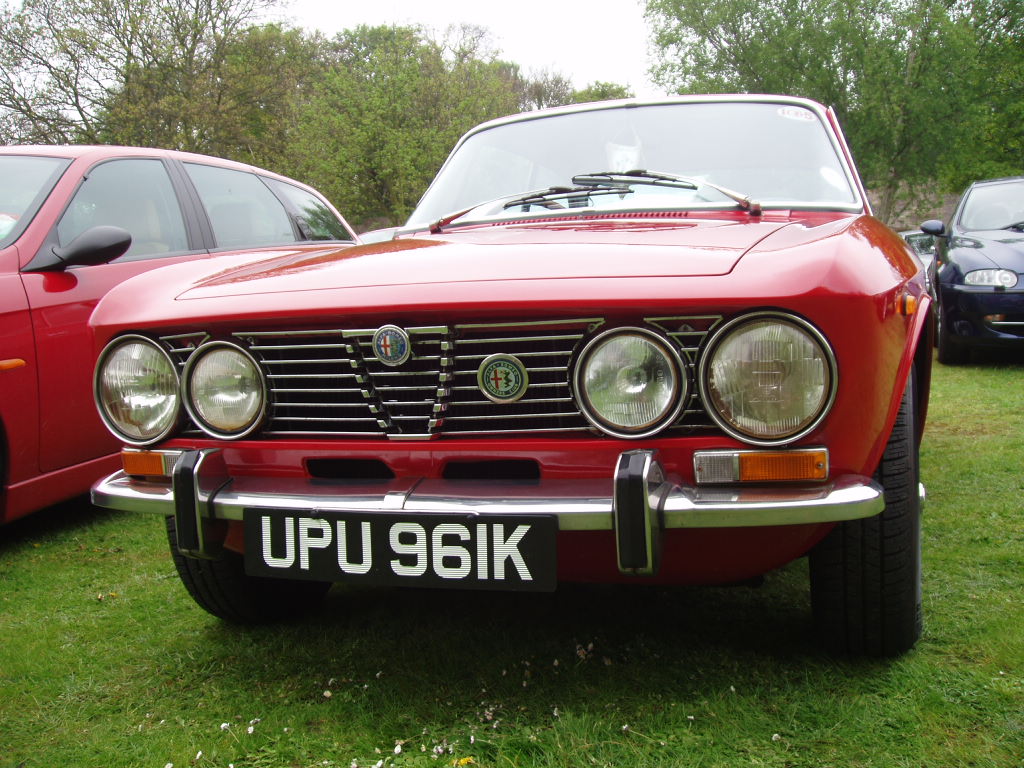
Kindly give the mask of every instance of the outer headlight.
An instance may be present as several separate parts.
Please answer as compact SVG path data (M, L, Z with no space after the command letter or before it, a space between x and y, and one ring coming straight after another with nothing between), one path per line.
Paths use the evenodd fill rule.
M1010 270L1000 269L982 269L972 271L965 274L965 282L967 285L980 286L991 286L996 287L1011 288L1016 286L1018 281L1018 274Z
M728 433L747 442L762 445L778 445L795 440L811 431L824 418L834 398L836 387L835 361L824 337L810 325L795 317L770 313L760 313L739 318L723 327L712 339L701 363L701 387L704 404L712 418Z
M594 338L583 350L575 368L575 388L580 405L586 417L599 429L613 436L635 438L651 435L670 423L676 416L682 406L687 387L678 355L666 341L645 329L619 327Z
M191 355L184 371L184 394L186 410L198 426L210 435L219 438L237 438L245 436L258 426L263 416L266 398L264 380L257 364L247 352L238 346L224 342L213 342L203 345Z
M94 395L100 415L105 424L120 439L132 445L145 445L164 439L176 425L179 411L179 384L175 366L165 351L154 342L144 337L131 335L115 339L103 351L97 364L94 381Z

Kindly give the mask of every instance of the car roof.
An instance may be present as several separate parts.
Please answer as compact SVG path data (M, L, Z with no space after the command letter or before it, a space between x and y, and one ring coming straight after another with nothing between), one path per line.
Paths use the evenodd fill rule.
M1012 177L994 178L995 179L978 180L971 183L969 187L981 186L979 185L995 184L1018 181L1024 181L1024 176L1010 176Z
M7 145L0 148L0 155L16 155L53 157L73 159L85 158L91 161L104 159L140 156L174 158L187 162L191 161L251 172L291 181L285 177L262 168L218 157L167 149L109 145Z
M806 98L773 94L699 94L695 95L669 96L647 98L631 98L573 104L545 108L506 116L484 122L469 130L465 137L501 125L532 120L556 115L648 106L695 103L777 103L803 107L824 117L826 110L822 104Z

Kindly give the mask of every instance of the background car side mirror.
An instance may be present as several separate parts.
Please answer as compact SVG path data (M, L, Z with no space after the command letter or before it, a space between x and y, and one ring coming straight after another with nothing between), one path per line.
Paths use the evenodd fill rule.
M920 229L927 234L937 237L948 237L944 223L940 220L929 220L924 222L920 225Z
M61 270L69 266L94 265L106 263L123 255L131 246L132 234L119 226L99 225L86 230L80 234L67 246L41 250L24 271L37 272Z

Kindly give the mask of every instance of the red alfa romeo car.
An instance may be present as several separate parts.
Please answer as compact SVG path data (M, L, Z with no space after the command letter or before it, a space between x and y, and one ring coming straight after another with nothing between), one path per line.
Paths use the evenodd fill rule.
M111 287L140 272L220 251L294 249L297 242L318 240L353 241L355 236L330 204L307 186L252 167L197 155L138 148L67 146L0 147L0 524L59 501L87 492L95 479L117 468L119 442L108 434L91 403L93 356L87 320L98 299Z
M874 219L833 112L811 101L779 96L708 96L590 104L514 116L481 125L461 139L405 226L370 244L167 268L135 279L110 292L91 317L97 341L96 399L103 421L125 444L122 469L94 486L97 504L166 516L172 555L185 587L201 607L229 621L259 621L295 613L318 601L332 582L460 589L554 590L559 583L716 584L744 582L809 554L813 612L828 647L854 653L892 655L912 647L921 630L919 447L929 398L931 307L921 263L901 238Z

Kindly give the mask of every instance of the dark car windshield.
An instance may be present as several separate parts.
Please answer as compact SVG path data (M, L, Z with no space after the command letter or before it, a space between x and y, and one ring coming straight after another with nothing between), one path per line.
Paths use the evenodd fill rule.
M794 103L739 101L735 102L682 102L663 104L619 106L534 116L495 126L469 136L451 156L408 221L411 227L430 223L456 211L515 194L570 184L574 175L639 169L703 180L741 192L769 207L808 207L855 211L862 207L832 135L815 111ZM706 207L735 207L735 201L703 184L698 190L637 186L626 196L602 196L586 203L596 208L652 209ZM500 205L495 211L480 209L479 216L504 215Z
M22 233L71 161L65 158L16 155L0 155L0 248L13 243Z
M969 190L959 220L960 226L966 230L999 230L1024 221L1024 179L1003 182L978 185Z

